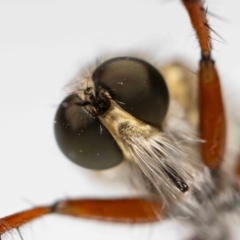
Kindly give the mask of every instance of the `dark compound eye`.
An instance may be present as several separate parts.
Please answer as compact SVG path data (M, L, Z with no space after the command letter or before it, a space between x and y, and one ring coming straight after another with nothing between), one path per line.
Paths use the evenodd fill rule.
M126 111L135 117L149 124L159 127L165 116L168 108L169 98L168 90L165 82L158 70L148 63L139 59L127 57L120 57L118 58L110 59L97 67L92 76L96 86L99 85L108 90L113 99L124 104L119 105Z
M122 162L123 156L121 151L107 129L102 125L100 125L99 121L87 113L84 108L76 104L78 97L75 95L70 95L63 100L58 109L55 118L55 125L54 127L56 140L61 150L70 160L79 165L86 168L100 170L110 168L117 165Z
M100 87L106 89L114 100L125 110L137 118L152 125L159 126L165 117L168 107L169 97L167 88L163 78L157 70L151 65L143 60L127 57L121 57L108 60L96 68L92 76L97 91ZM64 154L75 163L84 167L98 170L110 168L120 163L123 159L123 154L113 138L105 127L95 118L90 115L84 108L84 106L80 106L75 103L80 99L74 94L65 98L58 108L55 118L55 134L58 145Z

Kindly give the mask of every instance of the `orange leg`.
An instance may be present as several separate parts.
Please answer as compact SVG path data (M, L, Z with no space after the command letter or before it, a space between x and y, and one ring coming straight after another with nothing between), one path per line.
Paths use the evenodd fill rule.
M219 77L213 61L211 57L211 46L210 27L206 15L206 11L203 6L203 1L199 0L182 0L183 3L189 14L193 28L194 28L198 38L201 50L200 68L198 73L199 85L199 101L200 123L199 129L200 137L205 142L202 142L200 147L203 161L206 166L213 171L218 169L221 163L225 148L226 134L226 127L224 110ZM239 165L239 176L240 174L240 163ZM198 240L195 238L191 240Z
M210 30L211 30L206 17L206 13L201 0L182 0L189 14L193 26L197 35L201 49L202 57L200 62L199 79L199 95L200 127L199 125L200 133L200 138L204 140L201 144L201 151L204 164L212 170L217 170L220 165L224 153L226 136L226 129L224 109L221 91L220 82L217 71L214 65L214 62L211 58L211 51Z
M35 219L40 217L51 213L55 213L63 215L68 215L76 217L84 218L97 219L104 221L118 222L127 223L138 223L151 222L158 221L160 217L164 217L165 213L161 206L159 202L151 200L145 199L113 199L109 200L97 199L79 199L77 200L66 200L60 201L55 204L51 206L47 206L35 207L35 208L17 213L0 219L0 236L4 233L12 229L17 228Z
M236 174L239 181L240 179L240 154L239 154L237 162L238 162L236 170Z

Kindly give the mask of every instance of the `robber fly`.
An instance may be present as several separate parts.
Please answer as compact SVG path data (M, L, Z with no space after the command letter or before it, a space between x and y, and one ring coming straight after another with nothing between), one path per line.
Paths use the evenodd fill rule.
M183 1L189 13L193 24L200 40L201 50L199 99L197 102L195 94L179 104L183 98L180 93L175 93L171 87L171 80L176 74L178 81L180 75L188 74L181 65L176 64L162 68L162 71L146 61L135 56L124 56L106 59L99 63L89 76L84 76L78 80L75 88L60 104L56 113L54 125L56 138L61 151L77 165L97 170L113 167L125 161L130 167L133 179L141 182L141 196L133 198L105 200L92 199L68 200L58 201L46 207L36 207L29 211L1 219L1 233L20 226L24 222L49 213L55 213L120 222L150 222L169 217L173 217L191 226L193 230L193 236L189 239L229 239L233 235L228 217L234 212L234 217L238 217L239 194L237 181L233 178L226 178L226 173L220 169L224 157L225 133L224 108L216 71L211 56L211 40L209 36L211 28L205 17L206 9L202 5L201 1ZM187 93L191 95L192 91L196 92L196 86L190 86L192 82L197 82L196 75L188 83ZM215 85L209 92L204 88L213 81ZM196 111L199 100L200 106L200 118ZM196 133L200 124L200 135ZM197 25L194 25L198 17Z

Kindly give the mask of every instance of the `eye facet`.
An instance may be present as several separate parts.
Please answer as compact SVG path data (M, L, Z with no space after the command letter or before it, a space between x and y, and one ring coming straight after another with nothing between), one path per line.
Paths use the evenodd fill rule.
M55 136L58 144L65 156L75 163L83 167L98 170L107 169L119 164L123 159L123 154L114 139L105 127L99 122L98 117L102 114L108 114L107 111L110 106L108 100L108 96L118 103L123 109L135 117L149 124L159 127L166 114L168 106L169 98L167 87L161 74L150 64L140 59L125 57L119 57L107 61L98 66L93 73L92 78L95 86L94 89L89 87L84 91L85 99L81 99L77 94L70 95L63 100L58 109L55 118Z
M108 90L112 98L121 104L118 104L126 111L135 117L149 124L159 127L165 116L168 108L169 98L168 90L165 82L158 70L148 63L140 59L129 57L119 57L108 60L97 67L92 76L96 86L99 85Z

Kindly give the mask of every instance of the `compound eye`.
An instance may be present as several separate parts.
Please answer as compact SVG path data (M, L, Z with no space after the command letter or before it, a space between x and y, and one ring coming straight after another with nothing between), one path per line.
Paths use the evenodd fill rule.
M108 90L113 99L122 104L119 105L126 111L141 120L152 125L159 126L163 120L167 112L169 101L169 93L165 82L158 70L148 63L140 59L129 57L120 57L118 58L110 59L97 67L92 76L96 86L101 86Z
M121 151L110 134L104 126L100 125L99 121L86 112L84 108L76 104L77 100L78 100L76 95L72 94L65 98L60 105L56 113L54 129L57 142L61 150L65 156L75 163L83 167L98 170L107 169L119 164L124 159Z

